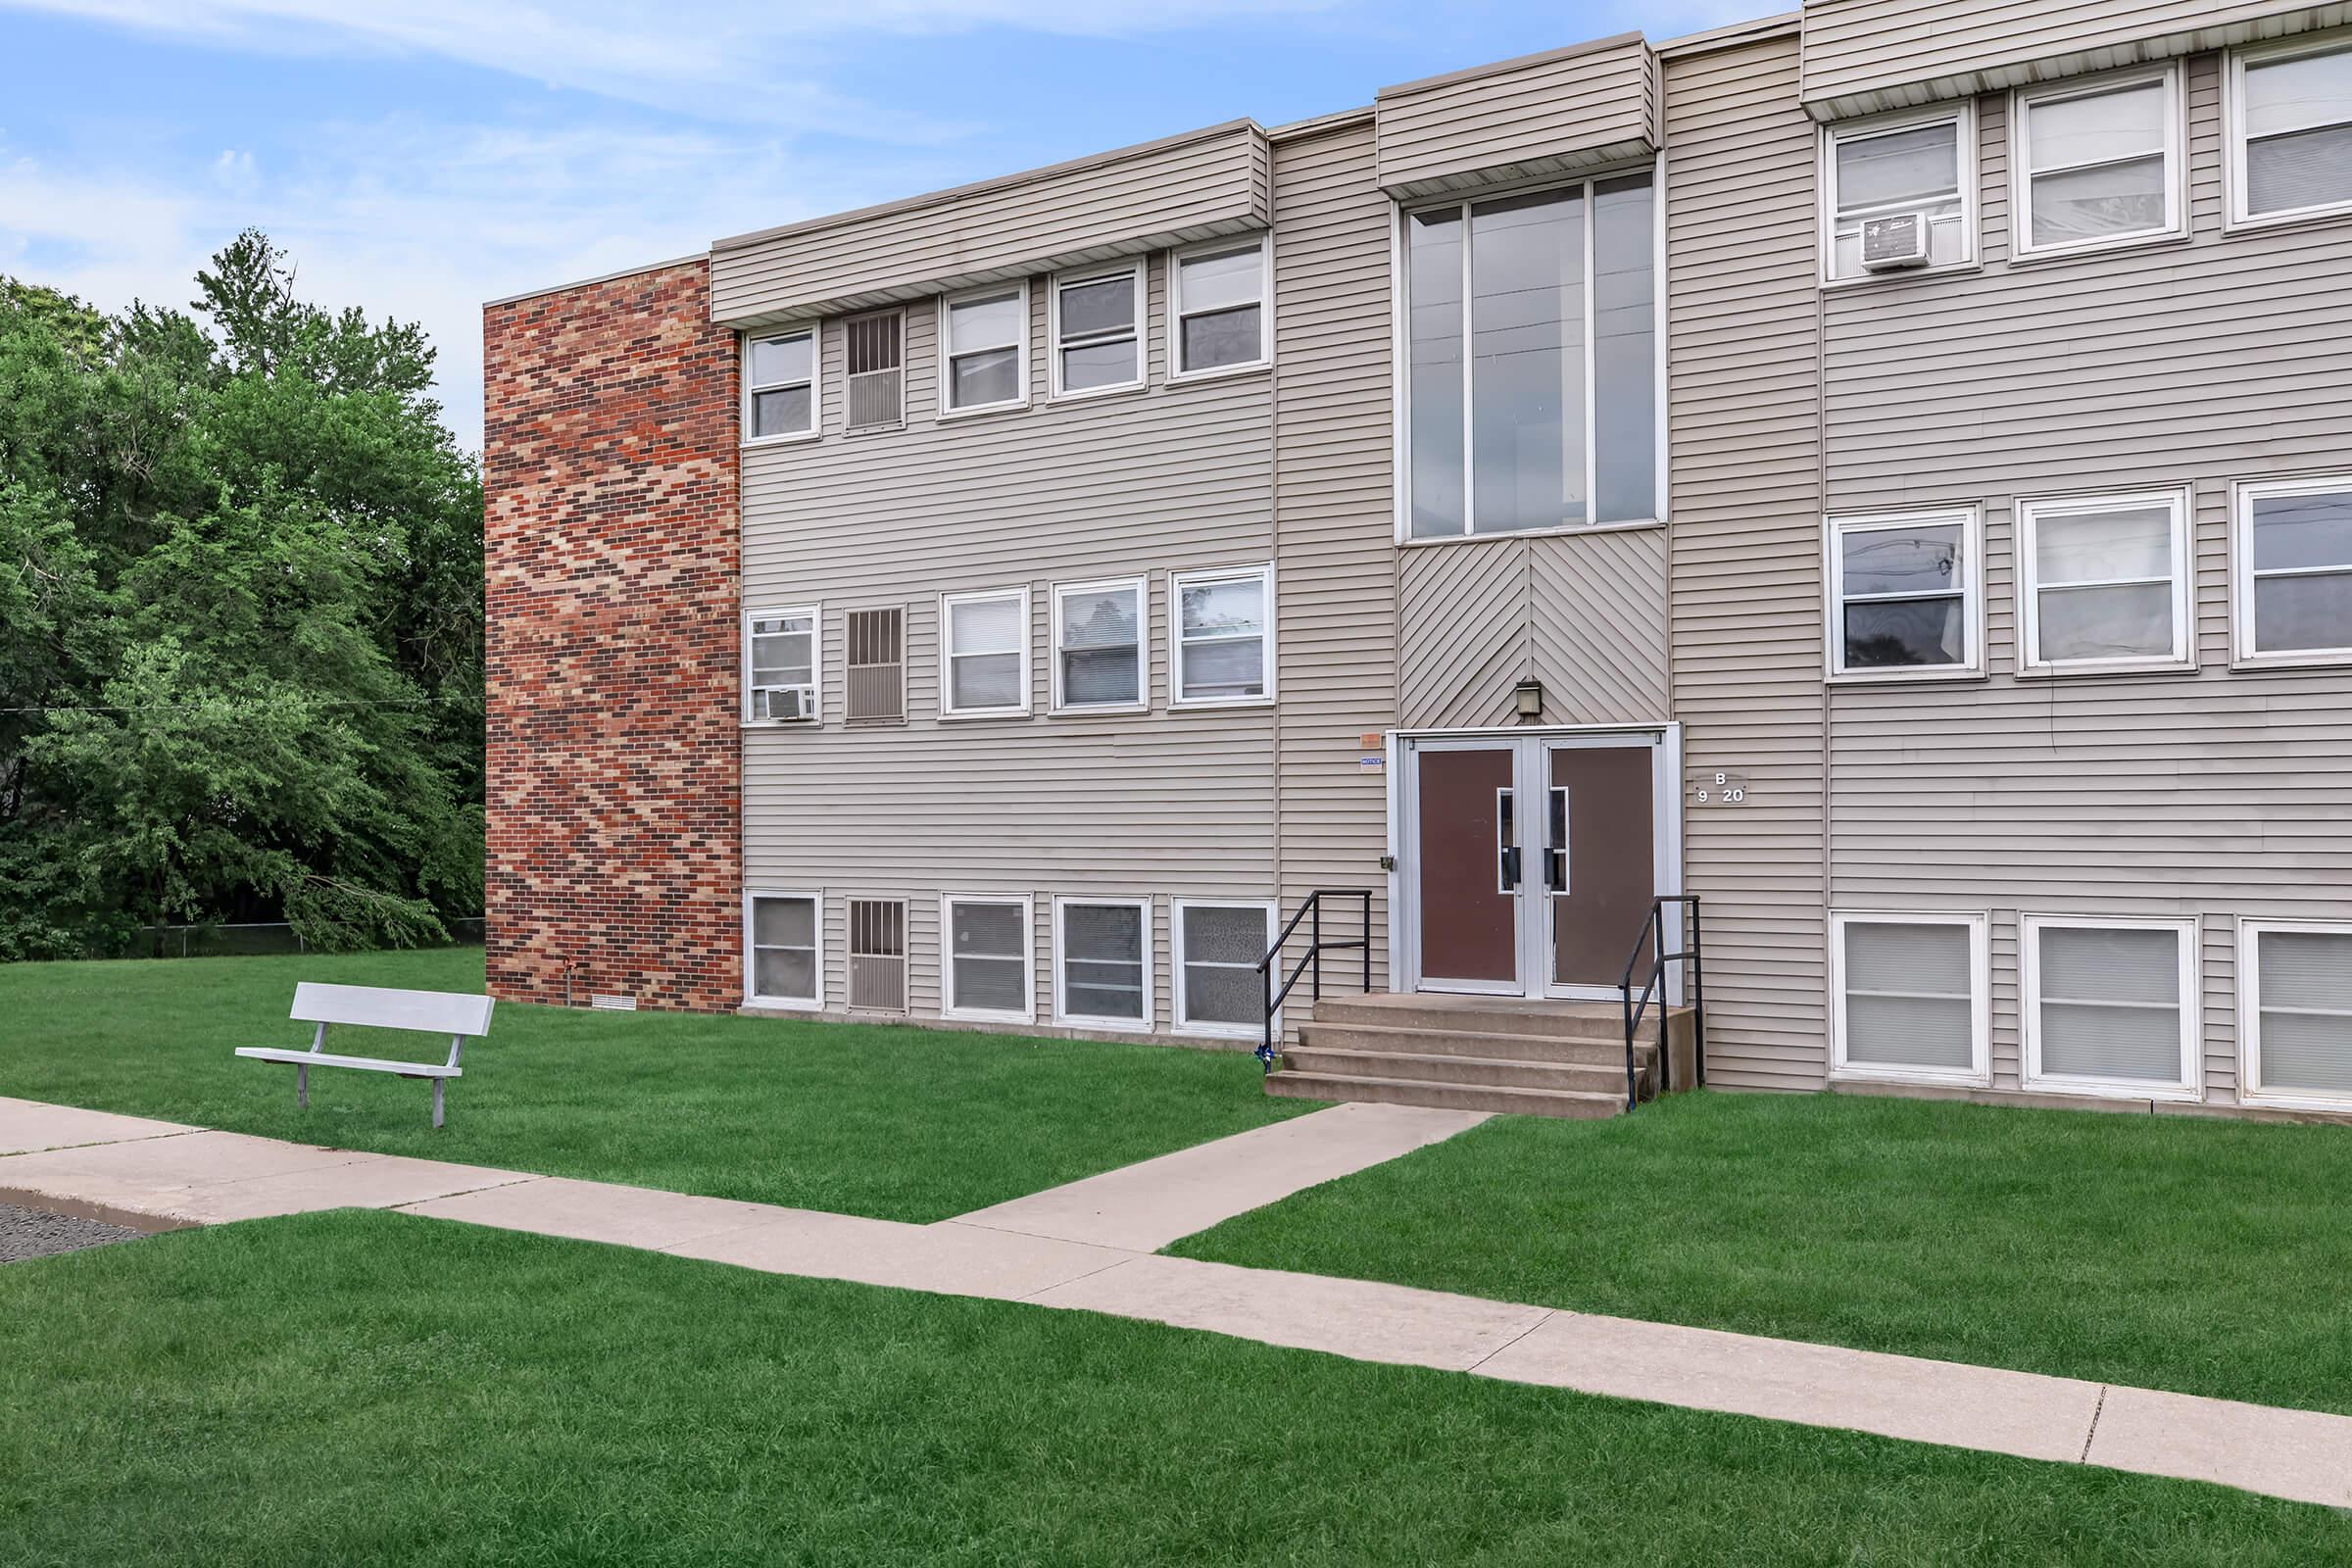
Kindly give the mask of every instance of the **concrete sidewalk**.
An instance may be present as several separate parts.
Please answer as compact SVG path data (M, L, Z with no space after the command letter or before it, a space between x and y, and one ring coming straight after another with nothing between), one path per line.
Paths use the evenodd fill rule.
M915 1225L527 1174L321 1149L145 1122L0 1099L0 1123L13 1147L45 1150L0 1157L0 1188L203 1222L346 1206L379 1207L507 1229L634 1247L773 1272L1098 1312L1341 1355L2055 1461L2219 1483L2297 1500L2352 1508L2352 1418L1434 1293L1389 1285L1181 1259L1072 1237L1024 1234L973 1222L1018 1203L932 1225ZM1111 1235L1123 1224L1103 1197L1123 1190L1110 1176L1056 1191L1092 1187L1093 1200L1043 1205L1039 1222ZM1154 1200L1127 1234L1156 1235L1181 1205ZM1189 1152L1201 1172L1216 1170L1215 1144ZM1203 1211L1231 1200L1200 1198Z

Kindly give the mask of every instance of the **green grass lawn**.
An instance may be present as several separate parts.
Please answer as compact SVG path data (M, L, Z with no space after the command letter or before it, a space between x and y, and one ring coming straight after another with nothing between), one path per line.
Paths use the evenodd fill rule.
M605 1013L502 1003L449 1091L448 1126L432 1131L426 1084L353 1070L314 1072L309 1110L295 1107L292 1069L233 1057L237 1045L309 1046L311 1030L286 1018L298 979L479 993L484 982L480 949L382 954L0 965L0 1094L294 1140L925 1223L1313 1109L1263 1096L1257 1064L1240 1053L1032 1039L875 1025L651 1013ZM443 1060L447 1039L330 1030L329 1051Z
M711 1264L391 1214L349 1211L197 1231L0 1268L0 1556L14 1568L125 1564L417 1565L1065 1564L2308 1564L2352 1558L2352 1522L2329 1511L2201 1487L1357 1362L1080 1313L769 1276Z
M1460 1137L1230 1221L1169 1249L1188 1256L1401 1283L1514 1300L2266 1402L2352 1412L2352 1331L2343 1286L2352 1273L2352 1130L1836 1096L1783 1096L1681 1095L1606 1123L1500 1118Z

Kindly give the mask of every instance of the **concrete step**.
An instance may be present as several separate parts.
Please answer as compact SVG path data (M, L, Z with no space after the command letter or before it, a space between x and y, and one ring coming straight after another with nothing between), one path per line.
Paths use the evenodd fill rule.
M1623 1096L1627 1084L1621 1052L1615 1063L1563 1062L1451 1054L1428 1054L1394 1051L1357 1052L1303 1045L1288 1048L1281 1056L1285 1068L1322 1076L1406 1080L1454 1085L1544 1089ZM1636 1066L1643 1099L1655 1097L1654 1070L1646 1059Z
M1312 1004L1312 1021L1445 1032L1531 1035L1557 1038L1623 1038L1622 1010L1615 1002L1532 1004L1520 999L1492 999L1375 996L1325 998Z
M1622 1113L1626 1107L1622 1091L1614 1095L1542 1089L1447 1084L1381 1077L1350 1077L1283 1069L1264 1079L1266 1092L1276 1097L1323 1101L1386 1102L1440 1108L1587 1119L1597 1119Z
M1622 1032L1605 1038L1562 1037L1478 1032L1465 1029L1433 1030L1348 1022L1328 1023L1318 1020L1299 1025L1299 1042L1311 1048L1365 1053L1396 1053L1453 1055L1520 1061L1616 1067L1621 1075L1625 1054ZM1654 1035L1637 1043L1637 1062L1651 1060L1656 1054Z

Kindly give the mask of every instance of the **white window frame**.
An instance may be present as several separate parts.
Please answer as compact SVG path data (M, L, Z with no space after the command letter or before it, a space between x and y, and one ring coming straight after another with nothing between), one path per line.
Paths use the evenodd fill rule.
M2352 33L2335 32L2317 39L2299 38L2228 51L2224 71L2226 142L2225 164L2229 228L2250 228L2296 222L2319 217L2352 214L2352 200L2318 204L2255 216L2248 209L2247 134L2244 122L2246 67L2300 56L2352 51ZM2342 123L2336 121L2317 121L2302 130Z
M1819 201L1818 270L1823 288L1841 288L1886 283L1922 275L1939 275L1977 270L1981 265L1978 231L1980 190L1978 128L1973 98L1824 124L1818 135L1817 158ZM1958 261L1838 277L1834 270L1838 226L1837 147L1842 141L1910 129L1944 121L1955 122L1960 228L1963 252ZM1886 214L1915 210L1909 205L1887 207ZM1863 217L1886 216L1882 213L1864 213Z
M2190 670L2196 668L2193 497L2187 485L2141 492L2026 497L2017 500L2015 511L2020 674L2035 675L2142 671ZM2043 516L2165 508L2171 519L2171 573L2174 645L2168 656L2051 660L2041 655L2041 583L2038 578L2037 532ZM2146 585L2156 578L2126 578L2049 585L2061 588Z
M939 601L938 643L939 669L938 710L941 719L992 718L1025 716L1031 712L1033 676L1032 660L1033 633L1029 586L1025 584L1015 587L941 594ZM1020 672L1020 700L1017 705L983 708L960 708L954 706L953 655L953 614L957 605L1005 599L1016 599L1018 607Z
M1185 1006L1185 980L1187 961L1184 947L1184 913L1191 908L1248 908L1261 911L1265 919L1264 940L1270 944L1277 929L1279 910L1277 901L1241 898L1178 898L1171 901L1171 1007L1175 1032L1207 1038L1259 1040L1263 1023L1242 1024L1192 1021ZM1278 1039L1281 1033L1281 1015L1278 1008L1273 1024Z
M1139 390L1148 382L1149 301L1147 257L1139 256L1128 263L1071 270L1056 273L1049 279L1048 344L1049 354L1049 396L1055 401L1079 400ZM1135 347L1136 372L1131 380L1073 390L1063 384L1061 295L1065 287L1122 276L1131 278L1134 302L1133 343ZM1115 334L1087 334L1084 343L1120 341Z
M739 674L740 722L751 727L793 727L821 725L825 714L823 654L823 611L820 603L774 609L746 610L742 612L739 629L740 662ZM808 716L797 719L754 716L754 691L785 688L755 688L753 681L753 626L757 620L804 616L810 620L810 710Z
M940 297L937 320L937 417L944 420L1029 407L1031 401L1029 357L1031 302L1027 278L1010 283L998 283ZM954 360L966 355L999 351L1008 346L1015 352L1016 391L1012 397L983 404L957 405L952 404ZM1009 294L1017 299L1018 321L1015 342L957 351L953 339L952 311L957 305L994 299Z
M2239 1077L2238 1100L2241 1104L2281 1108L2341 1111L2352 1110L2352 1094L2290 1089L2275 1091L2265 1087L2261 1074L2259 936L2266 933L2352 936L2352 922L2240 917L2237 923L2236 944Z
M821 1012L824 1005L826 970L825 932L825 904L823 890L761 888L744 892L741 909L742 933L743 990L746 1006ZM755 942L755 905L760 900L804 900L812 904L812 916L814 996L808 999L775 998L758 993Z
M1168 596L1168 707L1172 709L1249 708L1272 706L1276 699L1276 649L1277 612L1275 567L1270 564L1200 569L1171 573ZM1264 619L1262 632L1264 690L1260 695L1188 698L1185 694L1182 596L1186 587L1252 579L1262 581Z
M822 435L822 339L821 322L742 333L739 380L742 384L739 412L740 444L745 447L762 447L817 440ZM809 424L807 429L762 435L752 435L755 393L788 387L802 384L791 380L754 385L752 378L752 355L754 343L778 341L796 336L808 336L810 345Z
M1155 980L1152 961L1154 943L1153 902L1150 897L1068 895L1054 898L1053 982L1054 1022L1065 1025L1108 1029L1129 1033L1151 1033L1156 1028ZM1074 906L1135 908L1141 915L1141 979L1143 1014L1141 1020L1073 1013L1067 1002L1065 912Z
M1072 715L1148 712L1151 696L1151 672L1149 666L1150 621L1149 576L1051 584L1051 712ZM1104 703L1070 703L1064 693L1062 648L1064 631L1063 601L1070 594L1123 591L1135 593L1138 618L1136 656L1138 697L1132 702Z
M1004 894L968 892L941 894L940 904L939 945L941 1018L963 1021L1035 1023L1036 1017L1035 956L1036 947L1034 897L1029 893ZM955 906L960 903L1017 905L1022 912L1023 1005L1017 1011L956 1006L956 986L953 921Z
M2345 644L2332 648L2284 650L2267 653L2254 646L2256 633L2253 504L2258 499L2304 494L2352 494L2352 471L2334 474L2232 483L2230 513L2233 666L2243 668L2331 666L2352 664L2352 631L2348 631ZM2267 571L2264 576L2290 575L2310 568Z
M2200 922L2193 918L2022 913L2019 932L2019 988L2022 1049L2021 1083L2025 1090L2096 1098L2192 1102L2202 1100L2202 1017ZM2044 1072L2042 1061L2039 934L2049 927L2091 930L2169 931L2177 936L2179 971L2180 1075L2176 1081L2145 1081L2074 1076Z
M1182 329L1187 313L1182 300L1183 262L1188 259L1245 249L1250 242L1238 236L1228 236L1167 252L1167 306L1164 324L1167 381L1175 384L1254 372L1272 367L1275 355L1274 288L1273 283L1274 254L1271 233L1259 233L1254 240L1260 259L1260 356L1252 361L1196 370L1184 368Z
M2011 176L2012 259L2023 260L2113 250L2182 237L2186 232L2184 110L2180 61L2176 60L2162 65L2012 89L2008 106ZM2031 203L2031 183L2036 173L2055 173L2101 167L2097 162L2039 171L2032 166L2030 107L2043 103L2099 96L2151 84L2161 87L2165 218L2160 227L2041 245L2034 241Z
M1984 583L1984 518L1982 506L1973 503L1963 507L1929 507L1886 512L1833 513L1824 516L1824 677L1833 684L1875 684L1982 678L1984 672L1985 610ZM1960 664L1916 665L1847 670L1842 611L1845 606L1841 539L1845 534L1926 524L1946 525L1962 523L1965 559L1962 564L1963 622L1966 656Z
M1989 916L1984 912L1834 909L1829 914L1829 957L1828 970L1831 1034L1830 1078L1834 1081L1885 1082L1987 1087L1991 1084L1989 1038ZM1845 930L1848 923L1961 926L1969 931L1970 953L1972 1061L1964 1070L1849 1062L1846 1037Z

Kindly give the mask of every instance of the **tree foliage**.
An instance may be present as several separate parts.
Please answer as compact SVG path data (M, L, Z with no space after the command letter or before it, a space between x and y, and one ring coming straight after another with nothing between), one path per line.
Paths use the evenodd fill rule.
M0 278L0 958L122 950L153 922L285 918L321 948L407 943L439 935L441 915L478 909L482 891L482 508L476 466L454 445L428 393L434 354L419 327L305 304L283 255L251 230L212 258L188 312L138 306L112 318L41 286Z

